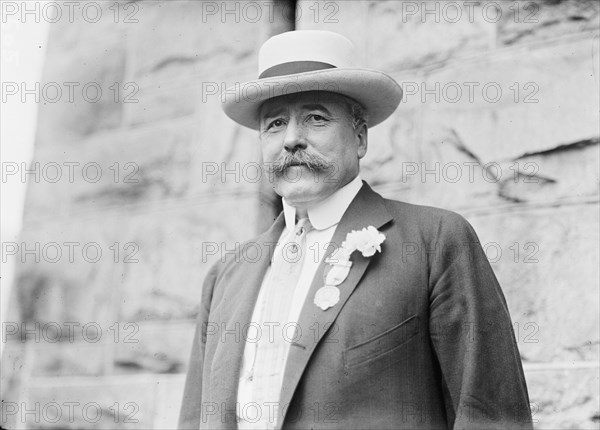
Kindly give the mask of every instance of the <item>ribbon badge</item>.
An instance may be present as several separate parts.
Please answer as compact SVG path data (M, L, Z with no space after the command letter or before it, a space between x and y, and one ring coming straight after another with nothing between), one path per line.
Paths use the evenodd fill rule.
M355 230L347 234L346 239L342 244L326 261L330 266L325 276L325 285L318 290L315 295L314 300L315 305L324 311L338 303L340 298L340 289L337 287L348 277L352 264L350 257L355 250L359 250L364 257L371 257L377 252L381 252L381 245L385 239L385 235L381 233L372 225L359 231Z

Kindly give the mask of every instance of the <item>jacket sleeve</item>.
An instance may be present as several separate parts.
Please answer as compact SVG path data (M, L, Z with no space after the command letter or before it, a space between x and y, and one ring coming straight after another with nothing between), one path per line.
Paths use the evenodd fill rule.
M203 283L200 310L197 319L197 324L193 341L191 355L185 385L182 404L180 412L178 429L192 429L196 430L200 427L202 396L202 384L205 344L206 344L206 331L209 315L213 289L217 278L218 264L214 264L209 271Z
M501 429L532 429L531 416L526 383L506 301L500 287L477 236L470 224L458 214L450 213L441 217L435 238L436 252L430 256L430 335L440 368L447 419L451 429Z

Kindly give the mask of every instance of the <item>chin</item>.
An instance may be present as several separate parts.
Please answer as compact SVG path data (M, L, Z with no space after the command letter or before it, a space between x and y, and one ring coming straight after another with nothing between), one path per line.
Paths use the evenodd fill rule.
M287 202L291 204L308 202L318 200L323 191L319 188L317 186L313 180L301 180L292 183L286 181L282 181L275 186L275 192L279 195L286 199Z
M292 206L306 205L307 207L328 197L335 189L331 190L327 188L319 187L320 184L315 184L314 181L307 181L303 183L298 182L294 183L287 183L280 184L275 187L275 192L285 199Z

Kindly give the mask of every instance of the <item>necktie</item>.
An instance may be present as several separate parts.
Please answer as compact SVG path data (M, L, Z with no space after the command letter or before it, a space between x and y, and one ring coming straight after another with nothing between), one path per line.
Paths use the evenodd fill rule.
M256 349L248 377L252 380L253 390L253 402L260 407L260 419L254 423L258 428L273 428L276 422L277 405L273 406L273 402L278 402L283 378L284 367L288 351L295 334L295 322L289 321L289 314L295 290L307 252L306 245L306 234L313 228L307 218L300 219L294 229L286 238L273 257L269 286L263 299L262 308L262 320L260 324L260 338L255 344ZM248 429L252 426L243 426Z

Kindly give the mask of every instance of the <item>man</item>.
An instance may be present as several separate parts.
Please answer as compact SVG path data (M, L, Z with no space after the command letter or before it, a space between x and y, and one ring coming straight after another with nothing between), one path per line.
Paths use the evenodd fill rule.
M297 31L274 36L263 45L259 55L260 79L227 91L222 104L227 115L244 126L258 129L265 168L274 189L283 199L284 210L267 232L242 246L239 253L212 267L205 281L180 420L181 428L307 429L532 428L527 389L505 299L473 229L462 217L449 211L386 200L359 179L359 160L367 153L367 130L391 116L401 100L402 90L392 78L379 71L355 68L352 43L338 34L319 31Z

